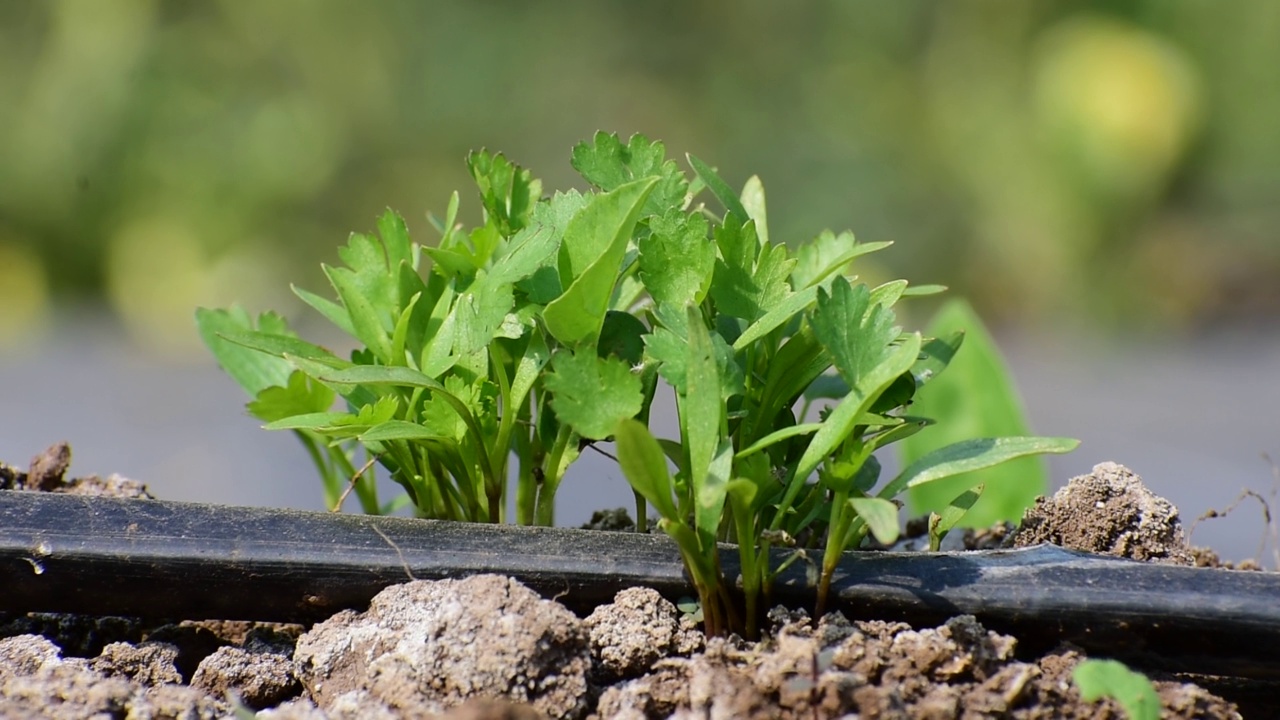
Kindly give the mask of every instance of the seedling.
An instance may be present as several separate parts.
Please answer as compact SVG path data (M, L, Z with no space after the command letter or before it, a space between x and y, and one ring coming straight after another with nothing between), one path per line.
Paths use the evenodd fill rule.
M1092 702L1104 697L1112 698L1121 705L1130 720L1159 720L1161 707L1159 698L1153 685L1145 676L1130 669L1121 662L1113 660L1087 659L1079 663L1073 671L1072 678L1085 702Z

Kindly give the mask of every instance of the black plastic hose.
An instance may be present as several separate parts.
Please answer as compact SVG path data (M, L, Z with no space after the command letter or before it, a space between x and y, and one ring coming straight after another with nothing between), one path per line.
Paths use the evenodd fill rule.
M506 526L10 491L0 493L0 611L74 613L181 619L239 619L304 622L321 619L343 608L359 608L384 587L410 578L435 579L490 572L508 575L580 611L610 600L619 589L645 584L672 598L692 594L674 544L661 535ZM974 614L989 628L1016 635L1025 650L1069 640L1096 654L1133 661L1142 667L1270 680L1280 679L1280 575L1140 563L1043 546L1020 550L953 553L848 553L834 578L832 605L851 617L936 623L958 614ZM812 609L814 597L802 563L794 563L775 588L774 601ZM737 572L736 552L726 546L721 563L727 573Z

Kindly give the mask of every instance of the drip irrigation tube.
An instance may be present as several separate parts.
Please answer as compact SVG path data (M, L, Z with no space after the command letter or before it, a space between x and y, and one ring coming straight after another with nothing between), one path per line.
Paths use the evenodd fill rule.
M507 574L579 611L610 600L619 589L645 584L672 598L692 594L674 544L659 535L489 525L45 493L0 491L0 612L60 612L157 618L236 619L299 622L319 620L341 609L362 607L382 588L409 578L436 579L482 573ZM1094 653L1136 662L1144 667L1275 681L1280 672L1280 574L1180 567L1128 561L1043 546L1028 549L956 553L848 553L832 583L832 605L851 617L937 623L958 614L975 614L988 628L1017 635L1022 647L1048 646L1067 639ZM780 576L773 601L811 609L815 597L800 562ZM726 574L737 571L736 551L726 546L721 557Z

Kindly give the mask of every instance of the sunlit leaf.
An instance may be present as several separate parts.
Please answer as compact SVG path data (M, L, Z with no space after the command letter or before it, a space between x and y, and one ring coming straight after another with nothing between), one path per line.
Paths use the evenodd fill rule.
M250 397L256 397L264 388L285 385L294 368L277 353L269 353L235 341L233 337L249 338L264 334L296 340L281 317L271 313L265 313L258 319L256 332L249 314L237 306L224 310L200 308L196 311L197 328L202 339L224 371L235 380Z
M643 215L664 214L669 208L682 208L689 183L674 161L665 159L664 143L649 141L644 135L634 134L624 146L618 135L598 132L590 143L584 141L575 146L572 151L571 164L584 178L602 190L608 192L634 180L652 177L658 178L658 182L644 206Z
M1018 457L1048 453L1063 453L1071 451L1079 445L1079 441L1071 438L1036 437L1001 437L965 440L930 452L908 465L899 476L880 493L882 497L893 497L903 489L922 485L958 475L994 466Z
M660 445L644 425L632 419L625 419L615 426L614 433L619 464L629 484L665 518L679 521L679 514L672 498L672 485L666 459Z
M870 497L850 497L847 501L849 505L866 523L876 540L885 545L889 545L897 541L899 534L898 505L886 499Z
M702 215L690 215L674 209L661 216L655 216L650 221L650 234L639 241L640 276L651 297L658 303L678 307L701 304L709 289L715 264L715 248L708 235L708 223Z
M709 166L693 155L687 155L687 159L697 176L724 206L731 213L736 214L740 224L749 221L750 216L737 195L723 179Z
M290 416L329 411L337 398L332 390L299 371L294 371L289 377L286 386L272 386L263 389L247 407L253 416L265 422L273 422Z
M551 405L560 421L566 423L582 437L599 440L607 438L621 420L633 417L640 411L643 399L640 377L632 372L629 364L613 358L599 358L592 348L582 352L558 351L551 359L551 372L546 375L544 382L551 395Z
M574 217L566 231L561 247L561 281L572 277L572 282L563 294L547 305L543 312L543 318L549 332L560 342L570 345L594 339L598 336L641 205L657 180L650 178L625 185L612 192L596 197Z

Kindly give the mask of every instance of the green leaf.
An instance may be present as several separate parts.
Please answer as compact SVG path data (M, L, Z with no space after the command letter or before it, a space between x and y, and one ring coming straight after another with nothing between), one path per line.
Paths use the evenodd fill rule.
M280 358L294 356L318 362L333 368L350 367L352 363L338 358L325 349L302 340L291 334L276 334L265 332L228 328L219 332L217 336L228 342L262 353ZM278 384L283 384L294 367L287 361L283 366L284 376Z
M885 431L878 433L867 441L873 452L879 449L900 441L917 433L932 424L932 420L908 416L898 416L894 418L901 421L901 423Z
M412 265L413 261L412 252L412 246L404 219L389 207L378 220L378 231L386 252L386 268L396 271L402 262Z
M511 385L511 396L510 401L513 408L522 405L535 383L542 370L549 361L551 355L542 332L535 332L530 334L528 342L517 365Z
M933 376L915 395L911 412L937 420L937 425L899 445L904 466L933 450L966 439L980 437L1023 436L1031 434L1014 383L995 342L970 306L962 300L953 300L944 305L929 324L925 334L940 338L954 338L956 333L964 332L964 350L954 355L940 376L940 363L926 364L921 370L933 370ZM964 489L982 483L987 491L961 523L968 527L986 527L1002 520L1017 521L1048 485L1047 465L1042 459L1031 457L970 475L910 490L909 503L913 513L937 512ZM945 357L945 350L935 347L938 361Z
M246 406L253 416L265 422L272 422L291 416L328 411L333 405L336 398L335 393L329 388L298 371L290 373L286 387L274 386L265 388Z
M412 365L411 357L415 362L420 350L416 349L411 353L408 346L410 330L416 317L422 317L414 311L422 297L420 293L411 297L408 304L401 313L395 325L391 338L393 364L400 365Z
M445 387L439 381L419 371L404 367L395 367L368 365L358 365L341 369L337 369L324 373L319 380L341 384L385 384L424 388L437 392L445 392Z
M710 167L693 155L687 155L687 159L697 176L729 212L736 215L740 224L749 221L750 216L737 195L723 179Z
M393 419L376 425L359 435L360 441L365 443L409 440L418 441L425 441L429 440L447 442L452 439L435 434L431 429L420 424L402 420Z
M824 458L828 457L851 433L856 423L885 389L900 375L907 370L918 355L921 339L918 334L907 335L901 344L892 349L886 357L859 378L850 391L823 422L797 463L788 487L785 505L789 506L799 492L799 488Z
M356 333L355 337L374 353L384 363L391 364L392 345L385 326L378 311L371 300L360 289L356 273L348 269L324 265L323 269L338 293L351 318L352 326Z
M649 331L642 321L630 313L612 310L607 313L597 345L597 354L601 357L616 357L634 367L642 362L645 347L644 338Z
M659 363L659 374L680 394L687 393L689 317L685 312L663 306L658 308L657 316L661 325L643 337L648 357ZM734 352L719 333L711 332L710 336L714 347L718 373L721 381L721 398L725 399L743 392L744 382L743 371L735 359Z
M350 413L336 412L315 412L289 416L265 424L263 428L269 430L280 430L284 429L297 430L301 429L314 430L333 427L344 424L349 425L355 422L356 416Z
M267 387L286 385L293 367L278 355L264 353L229 339L228 335L254 335L271 333L286 337L293 337L282 317L266 312L258 320L259 331L255 331L253 322L248 313L237 306L226 310L201 308L196 311L197 328L202 339L224 371L251 397L255 397Z
M372 306L388 317L399 309L398 282L398 266L389 265L384 245L369 235L362 233L351 233L347 245L339 248L338 253L351 275L350 282L352 288L369 301Z
M432 261L432 272L441 277L452 280L458 278L468 278L472 276L477 268L475 260L470 254L462 249L452 249L436 247L427 247L422 249Z
M701 304L709 289L715 264L715 248L708 236L708 224L704 216L687 214L677 209L672 209L662 216L655 216L649 221L650 233L639 241L640 277L649 293L657 304L678 307Z
M531 172L512 163L502 154L493 155L484 150L470 153L467 158L467 165L480 191L481 201L489 218L494 220L503 237L510 237L527 225L530 213L541 194L541 181L532 177Z
M643 215L662 214L671 208L678 208L683 205L689 183L674 161L665 159L664 143L649 141L644 135L634 134L624 146L617 134L597 132L590 144L584 141L575 146L572 151L571 164L585 179L602 190L608 192L634 180L652 177L658 178L658 183L645 204Z
M898 506L890 500L871 497L850 497L847 501L848 505L866 522L876 540L886 545L896 542L899 536Z
M456 375L449 375L444 380L444 393L432 393L422 405L421 422L434 435L460 441L466 436L470 429L465 415L459 411L458 405L463 406L481 429L485 430L485 419L494 417L496 391L492 383L481 377L470 383Z
M838 375L824 374L815 379L804 391L804 397L809 400L826 399L835 399L843 396L849 392L849 384Z
M940 284L926 284L924 285L916 285L908 287L903 293L904 296L911 297L918 297L936 295L947 291L948 287Z
M432 391L434 397L439 397L449 404L466 425L467 430L483 448L492 440L491 433L486 433L473 415L466 402L449 391L437 380L421 372L405 367L367 366L363 365L319 374L317 378L323 382L340 385L370 385L387 384L408 387L421 387ZM486 454L480 453L480 463L486 477L492 477L492 469Z
M891 308L902 297L908 286L907 280L894 280L883 284L871 290L870 297L872 305L881 305L887 308Z
M747 215L755 224L759 238L763 244L769 245L769 238L767 224L767 212L763 184L758 176L752 175L745 184L740 197L743 208Z
M796 261L788 257L787 246L779 245L763 245L757 260L753 281L756 289L755 302L758 307L755 317L747 319L756 319L781 303L793 292L788 279Z
M819 470L819 482L822 487L835 492L848 494L856 492L865 493L868 488L873 487L879 477L881 470L878 460L870 455L864 448L855 456L833 462L825 463Z
M741 226L731 215L714 233L721 257L716 261L710 292L719 312L749 321L754 321L779 304L792 293L788 278L794 263L784 245L760 245L753 221Z
M575 189L565 193L556 192L548 201L538 203L533 210L530 228L536 228L546 234L524 240L518 252L513 248L508 251L513 255L520 255L511 261L518 270L525 270L528 264L536 265L531 273L517 281L517 286L533 302L542 305L550 302L560 295L564 284L560 278L556 258L569 223L595 195L582 196ZM513 244L522 238L518 235ZM564 283L573 279L566 278Z
M959 442L930 452L910 464L888 485L878 495L891 499L904 489L918 486L966 473L991 467L1018 457L1047 453L1063 453L1071 451L1079 445L1079 441L1070 438L1034 437L1003 437L973 439Z
M628 418L621 421L614 430L619 465L629 484L666 519L677 522L681 519L672 497L672 484L666 458L658 442L644 425L633 419Z
M922 356L912 367L911 372L918 388L929 382L944 370L951 362L962 345L965 335L964 330L958 330L943 337L929 339L922 348Z
M598 336L641 205L657 180L650 178L622 186L612 192L596 197L574 217L566 231L561 247L561 279L572 277L572 282L562 295L547 305L543 312L545 325L553 337L567 345L596 340Z
M270 430L287 429L309 429L328 434L336 434L342 436L350 436L356 434L365 428L391 420L398 408L399 404L395 397L383 396L375 401L361 406L357 413L327 412L311 413L284 418L267 424L263 427Z
M556 253L562 236L558 236L554 228L535 223L520 231L511 241L501 256L496 259L487 276L491 284L498 285L516 283L532 275L542 267L549 267Z
M962 493L954 499L939 513L930 513L928 528L929 546L930 551L935 552L939 551L941 543L949 533L978 500L985 488L981 484Z
M290 284L293 293L331 322L337 327L351 337L355 337L355 331L351 323L350 315L343 306L328 299L304 289L296 285Z
M785 324L809 307L816 299L818 289L815 285L789 295L754 322L735 340L733 346L735 350L741 350Z
M551 361L551 371L544 378L544 386L552 393L550 403L560 421L566 423L582 437L594 440L606 439L621 420L633 417L640 412L643 399L640 377L632 372L628 364L616 359L599 358L592 349L576 353L563 350L556 352Z
M697 494L699 486L706 476L720 441L724 412L718 368L710 333L703 324L700 313L694 306L687 309L689 337L686 353L686 384L679 403L680 418L689 459L690 478Z
M810 318L810 323L817 338L832 356L833 363L843 379L852 387L858 384L860 378L882 363L893 352L889 346L899 335L900 329L894 326L894 313L884 306L872 304L870 291L862 283L853 288L845 278L836 278L829 293L819 290L816 307Z
M790 425L770 433L760 439L747 448L740 450L735 457L740 460L750 456L786 439L802 435L812 434L822 427L822 423L804 423L795 425Z
M426 374L432 377L439 377L455 364L457 358L452 352L457 331L457 313L452 312L456 297L451 281L442 290L426 322L426 326L423 332L423 345L419 367Z
M453 355L467 356L488 346L515 304L513 286L509 283L502 284L489 281L487 277L481 276L468 289L457 297L452 311L454 316L454 334Z
M732 468L733 452L731 440L724 437L700 479L696 475L693 483L695 499L694 524L704 556L718 552L716 538L721 521L724 515L724 507L727 497L729 478Z
M843 274L848 265L859 256L880 250L892 245L892 242L857 243L852 233L846 231L836 235L829 230L825 230L813 240L796 248L796 263L791 276L793 287L800 289L816 285L835 274Z
M1114 660L1088 659L1079 663L1071 675L1084 701L1092 702L1105 697L1110 697L1120 704L1131 720L1159 720L1161 713L1161 703L1153 684L1147 677L1130 669L1122 663Z

